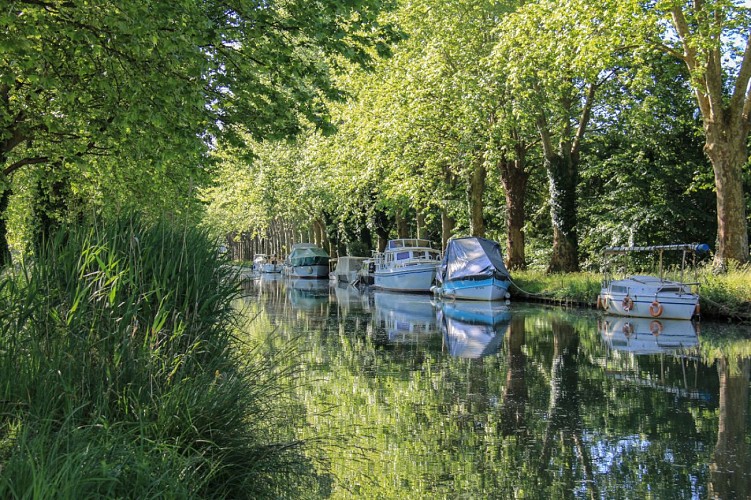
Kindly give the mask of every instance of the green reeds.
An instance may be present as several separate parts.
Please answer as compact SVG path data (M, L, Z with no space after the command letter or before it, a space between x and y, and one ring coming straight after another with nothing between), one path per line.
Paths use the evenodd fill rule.
M231 302L240 293L230 267L219 261L209 236L196 228L148 225L133 218L115 223L64 229L42 245L33 261L15 270L6 270L0 282L0 498L10 498L279 497L294 489L295 482L274 472L278 464L298 463L298 472L306 470L307 463L295 443L272 441L259 430L273 426L272 378L256 376L264 367L246 353L240 360L234 334L235 313Z

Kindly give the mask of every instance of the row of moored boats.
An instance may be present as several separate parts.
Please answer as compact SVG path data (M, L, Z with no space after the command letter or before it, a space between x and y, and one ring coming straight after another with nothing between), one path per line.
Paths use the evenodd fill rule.
M286 260L282 263L262 255L257 257L253 267L259 272L278 272L293 278L322 279L331 278L354 285L370 285L377 289L400 292L431 292L440 297L448 299L487 301L508 300L511 277L504 263L498 242L478 237L452 238L443 253L435 248L429 240L408 238L389 240L384 251L375 253L371 258L355 257L342 257L336 260L336 268L330 272L330 257L324 250L310 243L295 244ZM628 254L635 252L653 252L659 254L659 276L635 275L617 279L606 273L596 305L607 313L619 316L668 319L691 319L699 314L698 282L684 282L683 275L687 256L708 251L707 245L682 244L644 247L610 247L605 249L605 256ZM683 251L679 280L667 279L663 274L663 251Z
M280 272L292 278L325 279L331 276L338 281L358 285L370 285L378 289L400 292L431 292L447 298L491 301L508 299L511 278L504 264L499 244L486 238L468 237L449 240L445 253L435 249L429 240L408 238L389 240L384 251L375 253L371 258L355 257L342 257L336 260L336 268L330 273L330 257L324 250L310 243L295 244L282 265L264 255L257 256L253 266L257 272Z

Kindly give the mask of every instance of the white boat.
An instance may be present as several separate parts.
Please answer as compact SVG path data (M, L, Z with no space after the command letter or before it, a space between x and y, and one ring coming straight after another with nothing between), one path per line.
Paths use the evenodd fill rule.
M504 264L500 246L497 242L483 238L475 237L467 237L449 240L442 261L439 267L436 278L438 284L432 290L442 298L489 301L501 300L511 298L508 289L511 283L509 273Z
M322 249L311 243L294 244L286 262L286 267L287 275L292 278L306 278L317 279L328 278L329 272L329 255Z
M612 349L639 355L650 354L670 353L687 349L698 347L699 343L696 327L692 321L687 320L640 318L627 318L620 316L606 316L598 321L598 327L603 341Z
M261 267L261 272L267 274L281 273L282 269L282 265L278 261L276 256L266 257L266 261Z
M264 265L267 263L267 258L266 254L255 254L253 261L253 270L257 273L261 273Z
M359 286L362 285L366 286L374 284L375 264L375 258L366 258L362 263L360 269L358 270L356 280L352 283Z
M605 255L624 254L635 252L659 252L659 276L636 275L615 279L607 273L597 300L597 306L610 314L629 317L634 317L688 320L699 314L698 282L685 282L683 278L687 253L702 253L708 250L708 245L688 244L664 245L644 247L609 247L605 249ZM680 276L676 279L666 279L663 270L663 253L667 250L682 251L683 255L681 263Z
M374 287L387 290L410 292L428 292L432 287L441 256L439 251L431 247L430 241L421 239L397 239L389 241L384 252L375 255Z
M344 256L336 259L336 266L332 274L337 282L342 283L354 283L358 276L358 272L361 268L363 263L366 259L365 257Z

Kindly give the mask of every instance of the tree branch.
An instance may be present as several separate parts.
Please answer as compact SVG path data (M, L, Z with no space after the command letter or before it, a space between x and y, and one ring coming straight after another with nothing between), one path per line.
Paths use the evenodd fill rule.
M13 163L7 167L3 171L4 176L8 176L20 168L26 165L37 164L45 163L49 161L49 157L44 156L40 157L26 158Z

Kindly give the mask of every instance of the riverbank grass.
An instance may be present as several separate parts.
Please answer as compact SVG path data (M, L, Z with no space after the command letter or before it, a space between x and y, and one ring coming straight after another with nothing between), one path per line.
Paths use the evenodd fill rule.
M260 376L253 355L239 356L236 347L234 299L239 293L230 268L217 260L214 245L204 232L191 228L126 220L116 224L61 231L37 251L33 262L3 272L0 281L0 498L274 498L294 496L311 472L298 445L280 435L283 410L277 402L273 376Z

